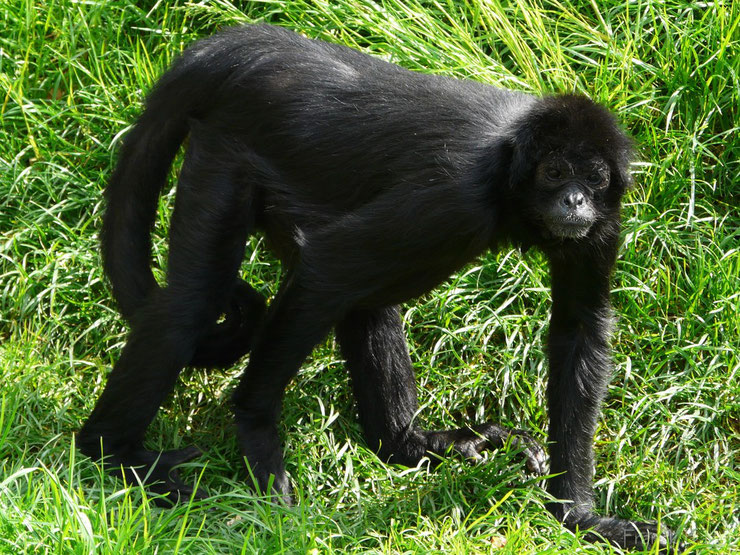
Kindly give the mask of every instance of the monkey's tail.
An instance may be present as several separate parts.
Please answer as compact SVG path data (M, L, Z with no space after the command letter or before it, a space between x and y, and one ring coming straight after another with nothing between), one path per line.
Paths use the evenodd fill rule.
M147 106L139 119L123 140L118 162L105 193L107 204L100 236L104 269L109 279L121 313L126 320L130 321L149 295L158 288L150 266L151 248L151 232L155 222L158 199L165 185L171 164L188 132L187 123L181 112L173 110L171 106L160 106L157 100L159 89L155 89L147 102Z
M104 269L111 283L114 297L124 318L130 322L158 287L151 268L151 233L154 225L159 197L166 184L171 165L189 131L188 118L198 115L199 107L207 104L208 97L228 73L216 63L211 66L211 76L193 76L199 65L189 63L187 51L162 78L148 97L143 113L124 139L116 168L106 188L107 205L100 236ZM245 282L239 280L223 322L212 327L199 343L191 364L204 367L228 367L249 351L252 335L264 311L264 299Z

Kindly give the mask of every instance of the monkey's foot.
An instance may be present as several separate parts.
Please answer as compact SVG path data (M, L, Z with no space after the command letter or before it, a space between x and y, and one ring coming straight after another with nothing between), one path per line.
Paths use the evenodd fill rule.
M275 424L259 425L252 425L246 413L236 410L237 435L241 451L246 461L249 474L255 488L259 493L268 495L275 501L289 506L293 505L292 487L284 466L281 444Z
M176 467L201 455L201 451L194 447L187 447L182 449L159 452L145 449L141 446L121 449L104 456L104 464L107 469L130 484L142 483L148 492L156 495L154 501L157 506L164 507L170 507L176 503L193 498L202 500L208 496L201 490L196 490L182 481ZM99 448L93 453L81 446L82 452L94 458L100 459Z
M126 463L119 466L123 471L127 480L139 478L148 491L159 496L154 499L155 504L162 507L169 507L181 501L186 501L192 498L197 499L204 499L208 497L203 490L196 490L182 481L176 468L179 465L190 461L202 455L201 451L195 447L191 446L182 449L159 452L140 448L129 454Z
M546 474L548 470L546 450L526 432L521 430L508 428L494 423L486 423L467 428L463 428L452 430L427 432L428 450L436 454L442 455L451 446L455 451L472 460L479 460L484 450L501 447L508 444L516 449L520 449L526 460L526 468L531 472L538 475Z

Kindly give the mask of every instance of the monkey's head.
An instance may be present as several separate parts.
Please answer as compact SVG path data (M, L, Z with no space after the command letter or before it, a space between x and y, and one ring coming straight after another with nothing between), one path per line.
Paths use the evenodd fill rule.
M605 109L583 96L568 95L542 98L522 119L513 138L513 154L509 173L511 190L525 207L524 215L544 236L560 240L579 239L599 233L604 226L614 229L618 224L621 198L631 183L629 164L632 150L629 138L622 132L613 116Z

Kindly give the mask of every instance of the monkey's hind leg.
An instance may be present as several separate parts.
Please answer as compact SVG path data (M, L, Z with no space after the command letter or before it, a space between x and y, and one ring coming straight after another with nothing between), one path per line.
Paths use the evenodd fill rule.
M546 470L546 455L544 449L524 431L510 429L498 424L486 423L467 428L438 431L423 430L414 421L418 408L415 378L397 306L373 310L356 310L349 313L337 328L337 337L350 372L360 420L368 443L384 459L407 465L413 465L428 454L443 456L451 448L469 459L478 459L483 450L501 446L508 442L522 449L529 470L542 475ZM433 465L440 459L432 459Z
M279 292L271 304L250 355L250 361L233 395L234 410L238 441L257 489L286 504L292 504L292 489L286 472L278 429L285 389L315 345L327 335L343 311L342 298L305 287L300 270L290 269L284 279Z
M135 315L128 340L91 415L78 434L78 446L83 453L97 459L104 457L107 466L134 484L139 478L151 492L162 495L157 502L165 505L193 495L193 489L182 482L174 467L198 455L197 449L191 448L161 452L146 449L143 445L144 434L164 399L172 391L181 369L191 361L199 343L214 326L220 314L226 309L234 289L247 235L252 229L255 208L250 195L245 193L244 185L227 167L206 167L197 162L202 158L196 150L196 142L192 138L178 186L170 234L170 248L167 286L155 292L148 304Z

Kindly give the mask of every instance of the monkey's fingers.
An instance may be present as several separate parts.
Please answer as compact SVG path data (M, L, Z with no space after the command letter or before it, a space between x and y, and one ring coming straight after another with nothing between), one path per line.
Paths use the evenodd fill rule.
M528 471L538 475L543 475L547 474L549 469L547 453L541 444L532 438L528 433L521 430L513 430L509 440L512 446L521 450L526 459L526 467Z
M487 449L502 447L508 443L516 449L520 449L526 460L526 467L528 471L538 475L544 475L548 472L547 454L544 448L528 433L519 429L512 429L493 423L487 423L473 427L471 431L475 435L464 440L456 442L456 448L467 457L474 459L479 459L482 452Z
M657 544L658 553L665 554L682 552L686 550L686 546L672 530L653 522L637 522L628 520L592 515L586 515L581 519L566 519L565 525L571 529L589 530L585 538L590 541L598 541L604 539L613 544L626 549L653 550Z

